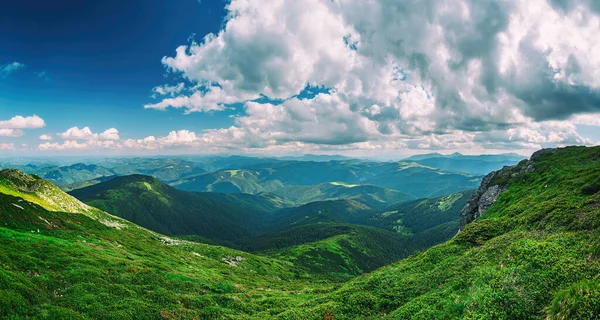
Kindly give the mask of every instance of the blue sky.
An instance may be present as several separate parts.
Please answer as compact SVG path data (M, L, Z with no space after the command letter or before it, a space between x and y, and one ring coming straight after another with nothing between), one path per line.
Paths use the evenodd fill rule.
M270 154L339 153L348 155L392 157L427 152L499 153L508 152L530 153L539 148L572 145L597 145L600 140L600 40L600 12L588 0L578 0L567 6L551 0L488 2L465 2L461 5L441 7L416 0L402 2L347 0L220 0L58 1L24 0L7 2L0 12L0 150L1 155L37 155L228 153Z
M144 110L143 105L152 102L152 88L168 81L177 81L176 77L165 78L166 72L160 61L163 56L172 55L177 46L186 42L190 36L218 32L225 13L223 1L205 1L201 4L196 0L158 1L154 0L122 1L109 0L95 1L38 1L26 0L6 2L0 13L0 65L16 62L26 65L21 69L0 80L0 120L9 119L16 115L39 115L48 124L45 128L28 131L19 142L35 144L43 132L62 132L73 126L90 127L94 132L113 127L118 128L124 139L166 134L171 131L185 129L197 131L231 125L230 112L185 115L181 112L170 110L164 111ZM14 139L0 138L5 143Z

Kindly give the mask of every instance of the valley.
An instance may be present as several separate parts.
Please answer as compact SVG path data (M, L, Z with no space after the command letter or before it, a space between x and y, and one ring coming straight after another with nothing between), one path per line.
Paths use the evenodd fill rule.
M47 176L81 186L59 188L46 179L14 169L0 170L0 236L1 286L0 315L17 317L130 319L257 318L301 319L416 318L461 318L468 314L478 317L535 319L542 315L589 312L582 305L573 291L597 292L600 266L597 257L600 148L573 147L539 152L517 164L501 168L485 177L451 172L416 163L366 163L361 160L302 161L229 158L223 161L240 165L239 169L226 169L211 161L214 171L200 171L203 164L183 162L165 171L148 165L146 175L121 169L100 170L97 165L73 165L49 171ZM199 177L210 176L197 191L168 179L175 176L200 186ZM215 177L232 185L245 187L213 191ZM165 164L181 160L130 159L136 162ZM377 184L385 176L398 181Z

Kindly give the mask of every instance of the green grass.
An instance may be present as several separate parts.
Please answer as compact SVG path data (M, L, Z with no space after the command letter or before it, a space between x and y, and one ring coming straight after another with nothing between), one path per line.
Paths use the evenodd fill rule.
M0 194L0 308L0 317L8 319L33 318L78 319L106 319L245 318L250 317L260 319L269 318L332 289L328 282L310 283L300 277L303 273L291 263L221 247L167 238L124 221L119 229L110 227L82 214L47 211L39 206L9 195ZM240 261L234 268L222 260L240 256ZM110 215L104 214L99 219L111 219ZM12 205L18 203L21 208Z
M513 168L509 178L502 176L495 181L508 187L491 208L452 239L402 260L341 284L310 274L303 264L330 269L334 260L342 275L353 268L352 252L363 254L367 262L380 256L369 256L377 242L360 240L371 228L338 233L316 241L289 246L271 253L282 259L248 253L223 247L166 237L96 210L83 214L52 211L13 195L0 194L0 317L8 319L35 318L76 319L384 319L598 319L600 306L600 191L596 187L600 177L600 148L571 147L543 154L533 160L534 171L522 174L521 167ZM467 195L423 201L419 200L383 210L383 214L372 222L388 226L391 221L432 236L456 228L457 221L443 215L455 210ZM322 207L314 207L318 220L300 220L300 226L308 226L322 219L345 217L364 219L359 205L341 205L342 211L318 215ZM24 180L3 186L15 195L35 196L14 187L31 188ZM412 218L407 213L409 208L422 210ZM392 233L377 230L377 236L387 237Z
M450 241L351 281L338 290L280 315L283 319L322 319L327 316L336 319L377 319L386 317L399 319L597 319L599 314L598 285L600 270L600 193L589 194L581 190L600 178L600 148L570 147L540 156L533 161L535 171L517 175L502 181L509 187L488 211Z

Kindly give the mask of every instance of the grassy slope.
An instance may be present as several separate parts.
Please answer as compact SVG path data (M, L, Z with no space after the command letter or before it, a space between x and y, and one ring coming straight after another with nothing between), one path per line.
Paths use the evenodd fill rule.
M45 207L23 200L32 196L16 189L7 187L5 183L0 196L0 306L0 317L8 319L24 318L81 319L89 318L102 319L251 318L264 319L273 316L332 288L325 282L310 284L298 278L299 271L289 263L221 247L170 239L95 209L94 219L85 214L57 212L52 204L44 203ZM9 190L20 197L4 194Z
M237 197L217 197L182 191L171 187L151 177L138 175L120 177L92 186L72 191L72 195L89 204L150 229L164 234L175 235L197 235L214 240L226 241L249 235L256 231L255 221L262 221L267 212L258 210L253 206L244 206L245 202L239 202ZM243 201L255 203L259 201L258 197L252 197Z
M328 296L317 299L300 308L288 310L281 318L322 319L326 317L338 319L390 318L401 319L449 319L454 318L481 319L597 319L600 315L600 157L600 148L569 147L552 154L544 154L532 161L536 171L520 174L507 181L508 188L487 212L450 241L404 260L353 280Z
M403 258L419 250L423 250L448 240L458 232L458 214L472 193L468 191L431 199L424 199L396 204L382 212L373 212L368 208L352 200L322 201L295 208L281 210L275 213L276 218L271 224L276 230L236 242L238 248L253 252L260 252L289 261L330 278L347 279Z
M409 248L407 237L393 232L367 226L335 224L325 224L324 232L336 230L340 233L317 241L265 252L270 256L283 260L289 261L327 279L347 280L361 274L398 260L407 255ZM301 236L303 232L312 232L309 228L317 229L324 224L304 226L290 230Z

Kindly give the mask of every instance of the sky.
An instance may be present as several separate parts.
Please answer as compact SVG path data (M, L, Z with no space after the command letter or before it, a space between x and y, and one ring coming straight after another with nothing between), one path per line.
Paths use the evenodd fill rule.
M430 152L475 154L513 152L526 155L540 148L600 144L600 4L594 0L403 0L230 0L136 0L128 1L106 0L23 0L4 3L0 15L0 156L105 155L224 154L279 155L308 153L382 157Z

